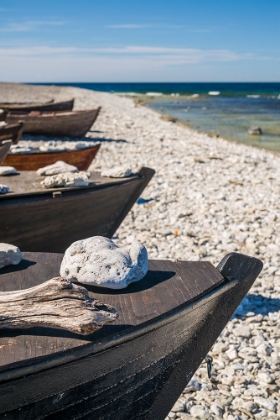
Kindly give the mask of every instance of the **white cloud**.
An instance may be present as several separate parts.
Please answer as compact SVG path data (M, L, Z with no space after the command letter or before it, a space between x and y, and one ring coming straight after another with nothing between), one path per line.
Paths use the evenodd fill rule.
M65 24L67 22L61 21L49 20L51 21L28 21L17 23L10 23L0 29L0 32L11 32L9 33L18 32L28 32L33 31L43 26L61 26Z
M246 67L245 62L248 61L261 63L262 58L250 53L242 54L229 50L216 49L208 50L189 48L178 48L147 46L128 46L116 48L88 48L39 46L35 47L0 48L0 61L6 64L0 67L0 80L11 81L107 81L151 81L156 80L160 81L205 80L211 80L210 73L215 71L222 81L226 75L235 81L234 72ZM221 72L221 68L227 69L226 73ZM278 58L271 57L271 61ZM258 80L262 80L261 74ZM266 65L271 67L270 63Z
M120 55L124 56L135 55L141 56L145 55L157 57L178 58L180 57L181 59L199 62L207 60L234 61L244 59L254 58L254 55L250 53L244 54L239 54L233 51L220 49L207 50L188 48L175 48L165 47L143 46L108 47L102 48L90 48L68 47L58 47L41 46L37 47L5 48L0 48L0 55L5 56L37 56L46 55L69 54L78 56L85 55Z
M115 29L141 29L151 27L153 27L153 25L139 24L120 24L118 25L107 25L106 28Z
M254 78L252 78L251 66L240 65L239 61L231 62L209 62L197 63L183 62L181 56L164 57L144 56L78 56L70 55L32 56L28 57L22 56L8 56L5 60L5 66L0 66L0 80L4 81L25 82L91 82L106 82L110 81L121 82L158 81L158 82L171 81L238 81L251 80L249 81L267 80L268 68L270 72L270 80L277 80L278 65L273 71L271 64L255 66Z
M177 30L178 29L182 30L183 29L187 31L188 32L192 32L201 33L210 32L210 30L208 29L196 29L188 27L184 25L159 24L141 24L130 23L126 24L118 24L106 25L106 28L113 29L159 29L168 30L173 29Z

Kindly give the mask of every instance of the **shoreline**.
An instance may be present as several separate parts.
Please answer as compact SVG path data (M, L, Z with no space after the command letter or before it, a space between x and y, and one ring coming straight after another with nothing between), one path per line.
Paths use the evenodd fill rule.
M168 419L192 419L188 413L192 407L199 406L209 420L220 418L231 420L268 417L275 420L280 418L280 348L279 344L280 330L280 267L280 207L279 202L280 180L280 155L274 152L227 140L221 137L215 138L179 124L162 120L159 113L145 106L135 106L133 99L120 97L107 93L69 87L5 84L0 83L1 101L76 98L75 109L93 108L102 105L101 112L91 131L86 135L88 139L101 142L101 148L91 166L95 171L121 165L129 166L134 170L143 165L156 169L156 174L142 195L142 200L135 204L117 232L115 239L120 244L127 244L133 235L147 247L150 258L197 260L208 260L216 265L225 254L235 251L258 257L264 262L264 270L232 319L222 333L210 353L214 359L212 380L208 379L205 365L201 366L169 414Z

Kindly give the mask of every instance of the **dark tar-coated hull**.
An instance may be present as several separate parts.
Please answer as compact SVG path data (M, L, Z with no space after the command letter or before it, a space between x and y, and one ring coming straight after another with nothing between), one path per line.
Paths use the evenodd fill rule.
M237 254L230 254L222 260L217 270L208 262L182 262L150 261L148 274L141 284L130 285L126 291L98 292L93 288L92 295L110 304L114 303L119 312L119 319L116 325L108 325L84 341L72 334L50 330L44 333L41 329L30 336L28 332L3 332L0 344L5 352L5 343L9 343L11 353L0 370L0 417L7 420L62 419L129 420L133 419L154 420L164 420L170 410L258 275L262 267L260 260ZM20 280L26 285L30 280L32 271L36 283L36 264L26 269L21 279L13 268L1 277L2 290L12 290L20 285ZM57 274L62 256L30 255L30 262L41 259L41 266L45 262L41 282ZM56 348L61 342L61 349Z
M115 232L131 208L154 175L154 170L147 168L142 168L137 174L131 177L114 179L102 177L95 173L91 173L90 184L86 187L80 187L44 189L40 183L45 177L40 177L34 172L25 171L17 176L5 177L5 182L10 188L10 192L0 197L0 242L10 243L16 245L23 251L64 252L74 241L96 235L112 237Z

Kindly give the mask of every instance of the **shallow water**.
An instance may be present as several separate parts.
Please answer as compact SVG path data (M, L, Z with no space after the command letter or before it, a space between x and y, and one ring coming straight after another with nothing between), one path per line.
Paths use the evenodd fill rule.
M191 127L199 131L205 132L211 135L218 135L236 141L275 151L280 151L280 99L276 98L261 97L257 98L237 97L210 96L208 97L200 97L196 99L184 98L155 99L147 105L160 112L174 116ZM248 129L253 126L261 127L263 135L248 135Z
M94 90L139 97L147 102L148 106L162 113L172 115L196 130L223 137L243 143L280 152L280 83L64 83L56 83L60 86L70 86ZM262 129L263 135L248 135L248 129L254 125Z

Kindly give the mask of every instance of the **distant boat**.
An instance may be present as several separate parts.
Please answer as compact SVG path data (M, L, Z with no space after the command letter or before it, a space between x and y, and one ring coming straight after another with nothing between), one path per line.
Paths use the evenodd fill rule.
M38 134L55 136L82 137L87 133L95 121L101 109L100 107L92 110L70 111L43 112L33 111L29 113L9 111L5 121L11 124L19 121L23 121L24 125L23 129L24 133Z
M56 419L75 420L164 420L259 274L262 268L261 260L234 253L224 257L217 268L207 261L172 261L149 260L149 271L143 280L131 284L124 290L113 290L87 286L89 297L101 301L100 310L109 304L117 309L119 317L88 336L76 334L62 329L58 330L35 322L37 318L51 316L46 296L38 296L36 304L26 305L30 320L36 328L0 330L0 417L9 420L15 419L44 420ZM21 289L22 293L59 275L63 254L45 253L24 253L24 259L16 266L7 266L0 270L0 299L5 305L5 296ZM56 298L56 305L59 314L60 302L72 292L67 289ZM10 315L16 320L18 301L12 302ZM5 323L7 316L0 312L0 325ZM71 306L76 304L73 295ZM47 234L49 221L45 228Z
M114 178L102 177L97 173L91 173L89 185L84 187L64 187L45 189L40 182L45 178L32 171L24 171L19 175L0 177L10 189L8 193L0 196L0 242L17 245L23 251L64 252L69 245L77 240L97 235L105 236L111 238L155 173L151 168L142 168L139 172L132 176L125 178Z
M47 152L34 152L22 154L15 154L13 153L7 154L6 158L1 165L11 166L15 167L18 171L34 171L45 166L49 165L61 160L67 163L76 166L80 170L87 170L90 165L95 157L100 147L100 143L86 148L76 150Z
M71 99L66 101L54 102L54 100L51 100L47 102L43 103L30 103L26 102L20 103L7 103L9 102L0 103L0 109L2 109L10 111L21 111L25 112L40 111L61 111L72 110L73 108L74 102L74 98Z
M0 127L0 142L6 140L11 139L14 144L17 144L21 137L23 131L23 127L24 123L22 122L17 122L19 123L12 124L8 124L1 126Z
M0 142L0 165L4 160L9 150L12 143L12 141L10 140L6 140L2 142Z

